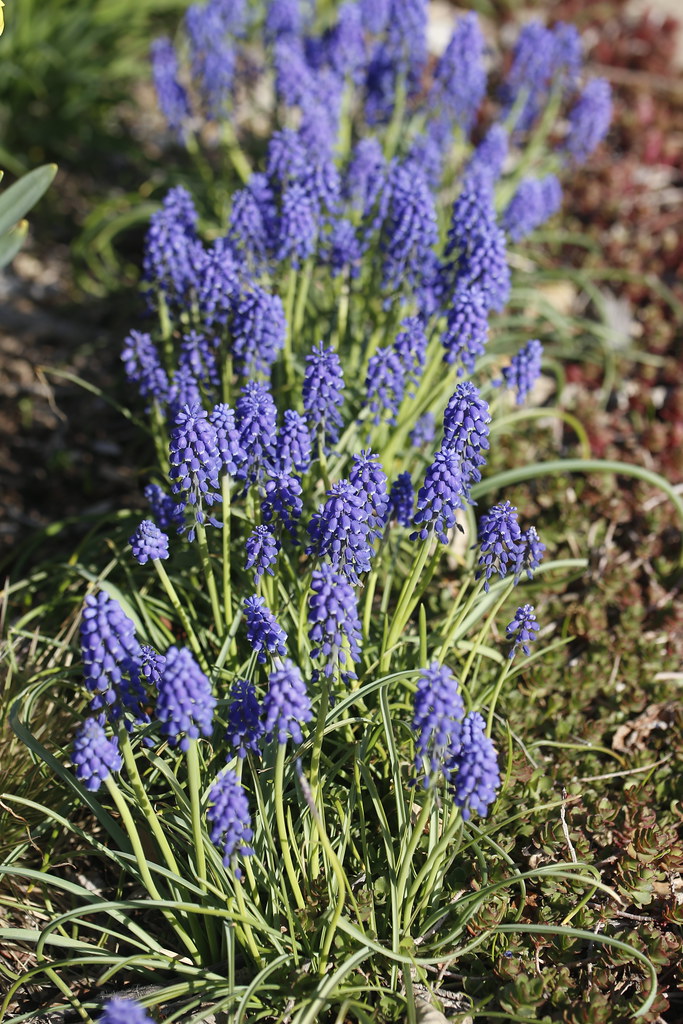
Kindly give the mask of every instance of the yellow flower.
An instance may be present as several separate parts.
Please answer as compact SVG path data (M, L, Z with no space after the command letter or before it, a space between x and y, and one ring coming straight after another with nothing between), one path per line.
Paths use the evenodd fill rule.
M2 8L6 5L4 4L4 0L0 0L0 34L1 36L4 30L4 16Z

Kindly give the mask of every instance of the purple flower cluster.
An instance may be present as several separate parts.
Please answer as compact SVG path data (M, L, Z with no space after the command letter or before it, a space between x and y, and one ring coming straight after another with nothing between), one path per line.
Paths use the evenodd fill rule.
M516 392L516 404L523 404L541 373L541 361L543 353L543 347L540 341L532 338L511 360L509 366L503 368L503 378L508 389Z
M461 725L465 712L457 681L448 668L434 662L427 668L423 669L418 679L414 702L412 727L417 735L415 759L416 773L425 776L425 786L429 785L430 779L434 772L444 769L450 752L459 744Z
M285 631L277 622L273 614L267 606L264 597L254 596L244 600L244 610L246 622L247 638L260 663L266 663L267 653L282 656L286 655L286 647L287 635Z
M219 477L222 467L215 426L210 421L205 410L196 404L184 406L178 415L170 437L169 456L172 491L177 497L178 504L184 509L189 505L193 509L196 523L203 525L207 519L211 525L221 526L216 519L204 514L204 504L210 506L220 500ZM187 536L190 541L194 540L195 530L192 526Z
M348 581L328 564L324 563L312 575L308 620L310 625L309 636L312 646L310 657L324 661L323 673L331 678L338 668L343 682L355 677L351 664L360 658L361 629L354 589Z
M479 531L479 541L480 553L476 578L485 577L484 590L489 591L489 579L497 572L502 580L511 571L515 572L523 553L522 533L517 518L517 510L508 500L492 507L481 519Z
M179 746L182 751L188 750L191 740L211 736L213 717L216 701L211 689L211 685L188 649L171 646L166 653L164 663L159 672L156 718L161 724L161 730L172 746Z
M209 808L207 812L207 819L211 827L209 834L212 843L222 851L224 867L230 866L234 857L251 855L255 852L249 844L253 837L247 796L235 771L225 768L217 777L209 793ZM238 879L242 876L239 869L235 867L235 874Z
M577 163L585 161L607 134L612 117L611 87L606 80L597 78L589 81L569 114L569 129L564 145L566 150Z
M321 504L308 525L308 530L312 543L306 550L306 554L313 554L318 558L327 557L335 568L354 585L360 581L360 574L370 571L373 551L369 514L366 502L349 480L340 480L329 489L325 503Z
M448 540L447 531L456 526L456 511L465 507L464 502L467 498L467 483L463 478L460 457L454 449L441 449L435 455L433 461L427 470L423 484L419 490L417 498L417 508L413 522L418 529L411 534L411 539L427 540L432 530L441 542L446 544Z
M271 466L275 455L275 448L277 433L277 410L271 392L263 382L249 381L243 386L241 394L236 403L236 412L240 446L246 457L246 467L250 479L254 480Z
M525 237L551 217L560 208L562 195L559 181L555 175L548 175L543 179L523 178L503 214L502 226L515 243Z
M469 489L471 483L481 481L480 467L487 461L481 451L489 448L490 417L488 404L481 397L476 387L470 381L458 384L445 409L443 423L444 433L442 449L454 451L458 457L464 488Z
M508 300L510 288L510 273L508 268L505 235L497 223L493 200L492 180L488 174L468 174L461 193L453 207L446 255L458 254L454 264L457 288L478 286L486 310L501 311Z
M488 312L482 291L477 285L460 285L456 290L447 311L447 325L440 339L444 349L444 362L451 365L459 362L458 375L462 376L464 372L472 373L477 359L483 354L488 336Z
M281 545L274 535L270 527L265 525L256 526L245 542L245 548L247 556L245 568L254 570L254 584L256 585L265 571L271 576L275 575L272 567L276 562L278 553Z
M413 518L414 492L410 473L406 471L400 474L391 486L390 493L390 515L401 525L405 527L410 526Z
M158 528L152 520L143 520L130 539L133 556L140 565L144 564L150 559L166 560L169 556L168 543L168 536Z
M102 1015L98 1019L98 1024L154 1024L153 1020L146 1012L143 1006L135 1000L125 997L123 998L113 998L104 1003Z
M117 601L102 590L95 595L88 595L85 600L80 629L81 648L86 686L92 696L90 707L93 711L104 710L115 721L127 712L137 721L148 721L147 716L142 709L145 703L145 695L140 680L141 647L136 637L134 623L125 614Z
M230 703L228 707L228 725L226 737L231 746L240 758L245 758L249 750L258 755L260 751L259 743L264 733L264 728L261 718L261 708L258 701L253 683L246 679L237 678L232 685L230 691Z
M540 627L537 621L533 606L528 603L518 608L513 619L506 628L506 638L513 642L509 654L509 658L513 659L519 647L528 656L530 652L530 645L536 641L536 634Z
M311 704L300 670L288 658L282 664L270 673L268 687L263 703L263 718L266 738L269 742L274 736L279 744L286 743L290 737L295 743L301 743L303 738L301 726L313 719Z
M179 81L179 69L177 57L172 41L167 37L160 37L153 41L150 50L153 80L160 109L167 122L169 128L182 141L184 137L187 121L191 113L187 93Z
M344 423L339 410L344 401L343 395L344 383L342 367L339 357L331 347L326 348L321 341L306 358L306 368L302 387L303 405L311 431L323 439L334 443L338 440L339 430Z
M276 464L282 472L290 472L294 469L301 473L306 473L311 465L312 445L311 434L305 417L296 411L289 409L284 412L284 422L277 436L276 449Z
M170 386L168 376L162 365L157 348L149 333L132 330L125 340L121 356L128 381L137 386L141 397L150 397L162 403L168 399Z
M72 760L77 778L82 781L89 791L96 792L110 774L121 770L122 762L116 737L108 738L101 722L94 718L88 718L79 729L74 740Z
M468 820L473 812L485 817L490 805L494 802L497 788L500 783L500 774L494 744L486 734L484 718L477 712L471 712L465 716L461 727L459 748L448 765L448 772L451 779L451 790L456 805L460 807L463 819Z

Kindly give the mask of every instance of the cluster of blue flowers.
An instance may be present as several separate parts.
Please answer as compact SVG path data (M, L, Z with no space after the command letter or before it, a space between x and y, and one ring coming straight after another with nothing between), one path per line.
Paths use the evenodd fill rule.
M208 739L232 762L219 773L208 794L207 829L226 866L240 877L236 858L251 855L253 834L242 769L270 743L302 743L317 695L355 686L365 633L357 607L365 586L365 624L373 611L374 588L387 548L398 566L410 548L426 557L469 518L489 450L492 415L479 372L487 365L487 341L513 287L507 251L559 210L562 196L556 169L585 159L606 134L610 115L609 87L599 79L582 84L579 36L567 25L523 27L497 96L489 95L484 38L474 13L457 18L449 44L436 62L428 60L426 0L348 0L320 24L313 3L271 0L265 4L206 0L190 5L184 19L185 43L178 51L167 37L152 46L153 79L172 136L184 144L208 121L222 121L233 157L243 126L235 107L237 87L246 92L259 80L254 51L272 68L279 129L265 142L261 166L249 171L243 154L233 162L241 177L219 231L203 239L193 198L182 185L171 189L151 219L145 245L143 279L148 311L158 313L159 331L131 330L122 349L125 372L151 414L160 452L165 447L165 479L145 486L149 512L129 539L135 562L153 567L171 587L163 566L198 540L204 570L216 563L215 529L224 528L225 546L242 546L239 566L224 566L226 635L214 639L245 657L222 691L198 651L173 643L163 654L137 640L134 623L104 590L86 599L81 630L84 671L93 714L78 731L72 756L77 776L92 792L120 771L131 732L184 753ZM500 783L496 753L480 713L467 711L454 676L436 661L420 671L414 701L415 771L427 788L442 777L463 817L487 813ZM493 580L531 578L545 550L534 528L521 529L515 508L504 500L480 514L475 574L487 592ZM518 404L525 402L541 372L542 341L532 338L496 372ZM549 107L566 114L551 162L525 174L524 146ZM510 655L529 654L539 628L533 607L525 603L507 627ZM285 599L285 569L306 579L305 601L295 610ZM222 739L216 739L216 707L225 696ZM249 47L254 24L263 28L261 52ZM113 1024L124 1011L113 1001L104 1013ZM293 643L282 622L300 627Z

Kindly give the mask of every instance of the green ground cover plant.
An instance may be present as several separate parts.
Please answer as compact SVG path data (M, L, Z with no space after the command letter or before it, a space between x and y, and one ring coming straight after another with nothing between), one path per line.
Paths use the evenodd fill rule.
M579 829L580 785L558 795L539 752L525 744L523 694L514 685L561 665L571 637L547 634L529 599L546 580L559 589L588 569L587 554L550 556L543 536L507 497L510 488L576 473L621 473L657 486L681 513L677 491L648 469L591 458L583 425L559 404L530 405L542 368L562 383L562 363L519 321L536 273L513 255L515 244L557 212L560 176L587 157L609 126L609 95L603 82L583 83L578 39L569 26L531 25L520 34L502 90L488 98L492 114L473 129L487 92L483 37L472 15L457 20L450 46L435 67L426 66L426 4L355 4L315 11L276 1L249 25L246 10L213 1L189 10L177 50L168 38L153 45L155 83L170 129L202 159L195 124L207 120L237 184L230 191L209 177L197 181L197 206L186 188L173 188L149 225L143 268L148 319L123 344L124 372L139 396L156 462L146 469L149 517L111 532L108 564L94 570L77 555L61 593L63 629L51 639L32 635L40 609L33 607L13 621L6 655L15 679L26 675L17 652L37 666L8 713L13 728L50 784L49 801L9 792L2 801L32 821L31 842L16 843L0 870L15 890L0 900L11 915L30 904L39 924L9 923L0 934L13 949L32 951L26 969L1 968L8 983L5 1011L30 984L52 991L52 1007L71 1007L83 1020L203 1020L209 1011L233 1020L416 1020L425 1003L483 1019L533 1020L547 981L523 968L526 938L553 966L557 994L578 960L598 977L585 1011L655 1019L659 949L611 927L625 890L620 875L605 879ZM518 465L514 453L539 420L563 423L576 436L576 450ZM273 127L260 155L241 135L236 103L265 106ZM629 819L613 827L641 829L633 850L658 858L658 825ZM45 726L45 706L74 727L75 743L55 747ZM103 986L149 985L137 1000L101 1002ZM603 979L627 965L628 987L611 994ZM593 737L584 770L589 777L607 751ZM490 963L498 957L505 987L492 992ZM552 308L543 308L549 336L561 326ZM13 1020L35 1020L43 1009L20 1007ZM554 856L557 821L569 856ZM47 584L15 585L18 601ZM35 843L47 847L40 865L30 858ZM557 740L567 752L578 748L560 729ZM567 1009L556 999L547 1020Z

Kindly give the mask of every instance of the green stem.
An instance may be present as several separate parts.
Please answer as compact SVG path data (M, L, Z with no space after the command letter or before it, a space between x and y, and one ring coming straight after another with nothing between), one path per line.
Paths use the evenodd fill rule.
M406 893L404 892L415 852L422 836L430 813L430 800L426 799L420 811L417 822L413 828L401 866L396 887L397 893L397 899L400 905L406 906ZM409 919L404 910L403 923L403 932L408 931L407 923ZM393 949L398 950L398 942L400 937L395 937Z
M160 559L153 559L153 563L174 610L178 616L184 629L191 647L195 654L203 671L208 674L209 670L208 664L199 644L198 640L185 610L169 577Z
M488 615L473 645L466 662L462 670L460 678L461 684L464 683L475 659L496 615L512 591L515 585L514 581L511 581L504 589Z
M489 709L487 719L486 736L491 737L492 728L496 705L504 683L509 673L512 664L512 660L508 659L498 679L490 701Z
M303 327L307 300L311 282L313 269L313 258L309 257L306 261L303 269L295 304L293 332L293 341L298 339Z
M220 639L223 633L223 624L215 579L210 558L205 526L200 523L196 523L196 531L202 568L208 589L212 608L217 637Z
M125 828L134 853L142 881L152 900L162 901L162 897L151 875L147 861L135 823L125 800L111 775L104 780L108 791L116 805ZM162 913L194 959L198 955L198 950L195 944L170 911L164 909Z
M178 865L159 820L150 801L138 770L134 753L125 727L120 726L118 732L119 744L128 776L136 799L140 808L155 837L169 869L182 878Z
M203 839L200 798L201 784L198 750L198 740L191 739L186 754L186 758L188 774L188 783L194 851L196 856L196 866L197 876L201 887L206 893L207 889L206 860Z
M323 678L312 748L310 774L310 783L312 799L316 807L322 806L322 794L320 786L320 765L326 720L329 709L329 694L330 690L328 677L323 673ZM310 858L311 878L316 879L319 873L318 852L316 847L312 846Z
M230 551L231 529L231 477L225 472L221 480L221 488L223 509L222 550L223 599L224 617L226 629L230 628L232 621L231 576Z
M244 934L246 941L255 963L259 967L263 967L263 961L258 949L251 926L248 922L248 916L242 890L242 883L236 878L235 885L235 894L239 912L242 916L241 928Z
M393 617L392 624L389 630L386 642L382 649L381 664L381 670L384 675L388 669L388 661L384 662L389 652L403 632L407 619L406 611L428 558L432 539L430 534L424 541L418 556L414 562L411 571L404 584Z
M251 177L252 173L252 168L243 151L239 145L231 122L226 116L221 122L222 141L233 168L243 184L247 184Z
M286 751L286 743L279 743L276 758L274 788L274 799L277 827L285 868L296 903L299 910L305 909L305 902L299 884L291 856L290 843L285 820L284 809L284 787L283 782Z

